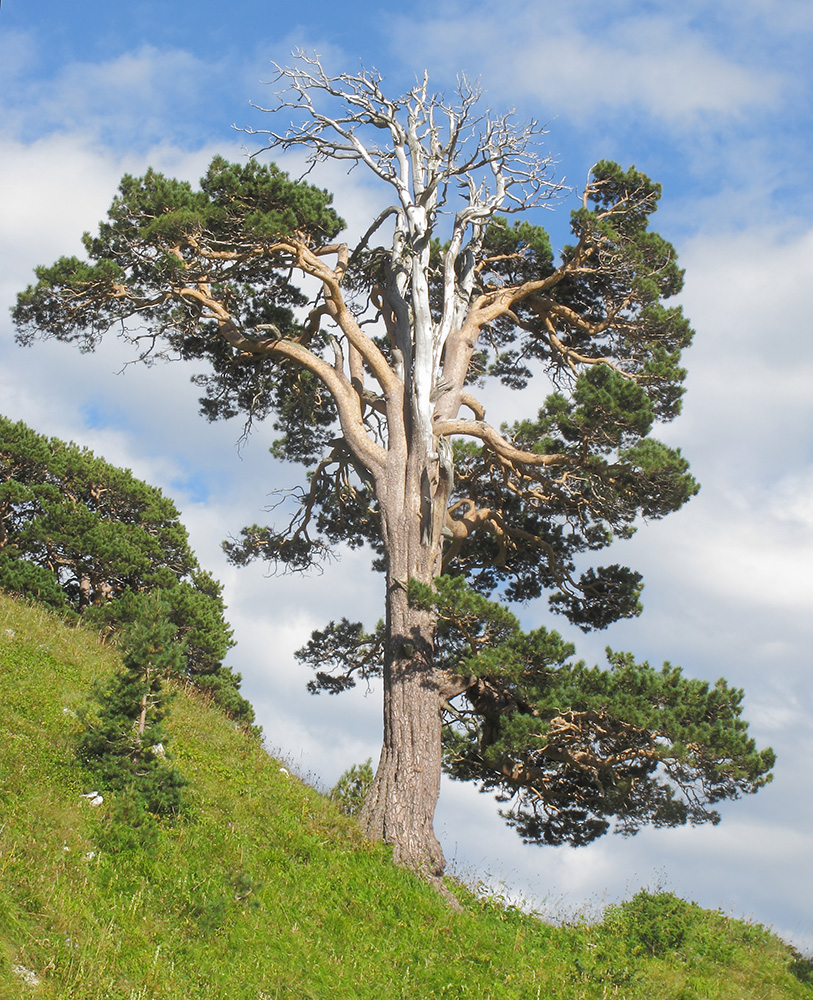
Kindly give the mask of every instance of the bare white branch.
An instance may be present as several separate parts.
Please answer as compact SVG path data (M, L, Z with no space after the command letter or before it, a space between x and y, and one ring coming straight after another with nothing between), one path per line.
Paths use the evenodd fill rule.
M404 360L404 380L416 424L420 427L428 455L435 451L433 425L435 387L440 378L444 347L451 333L463 326L474 292L478 260L487 224L498 213L515 213L541 205L564 189L553 177L553 161L539 146L546 129L536 121L518 122L513 111L497 114L483 107L480 86L461 75L452 98L430 91L427 75L396 100L383 94L381 73L362 67L358 72L329 76L318 57L298 51L292 68L276 67L277 103L267 110L279 121L285 115L290 121L282 128L245 130L266 137L264 149L305 149L309 168L329 159L365 165L375 176L395 189L396 202L375 221L358 246L362 250L387 217L395 215L391 245L386 252L386 322L393 344ZM442 303L430 302L430 263L433 237L448 240L442 263ZM451 214L451 237L442 217Z

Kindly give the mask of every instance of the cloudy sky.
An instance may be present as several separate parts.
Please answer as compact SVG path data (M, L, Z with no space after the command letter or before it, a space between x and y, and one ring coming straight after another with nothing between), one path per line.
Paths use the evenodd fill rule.
M769 924L787 938L813 950L813 676L813 368L809 300L813 287L813 201L810 197L813 9L805 0L686 0L682 3L518 0L509 7L475 0L418 0L385 16L360 0L300 5L238 0L225 7L210 0L135 0L131 3L4 0L0 19L0 412L50 435L75 440L163 488L180 506L201 562L223 581L238 645L232 656L271 745L327 787L351 764L379 753L380 690L313 699L305 693L306 672L291 657L313 629L342 614L376 621L382 589L363 555L350 553L316 577L268 579L260 567L236 570L224 564L219 541L261 517L271 489L296 482L297 470L274 464L266 452L272 435L262 429L238 451L239 425L208 425L197 415L196 394L182 365L120 371L128 357L114 341L90 357L57 343L16 348L7 308L32 276L32 267L80 250L80 236L104 215L123 172L141 173L149 166L195 181L215 152L237 159L256 148L235 126L268 127L268 118L251 106L272 104L273 61L289 65L294 47L320 52L331 71L377 66L398 95L426 68L438 90L452 86L459 71L480 79L491 106L551 123L547 143L561 176L577 188L600 157L635 165L665 185L656 227L678 247L688 277L682 301L696 329L684 415L661 435L684 450L703 489L679 515L645 526L616 555L646 575L644 616L587 638L549 617L543 602L519 609L526 625L549 624L576 642L581 656L598 662L607 644L658 664L667 659L710 681L721 675L744 689L753 736L779 753L775 782L756 796L724 807L721 826L607 838L581 850L524 847L499 819L493 801L464 786L445 783L436 826L455 869L561 912L587 911L657 884L707 906ZM353 229L362 230L386 194L333 166L318 176ZM564 234L568 205L546 220L555 236Z

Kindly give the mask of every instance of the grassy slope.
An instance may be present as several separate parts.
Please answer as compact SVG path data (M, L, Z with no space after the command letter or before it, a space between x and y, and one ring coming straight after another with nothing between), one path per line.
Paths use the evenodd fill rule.
M330 1000L421 998L603 998L813 998L809 967L769 933L668 897L643 897L609 914L601 925L559 928L461 893L465 912L455 913L430 889L390 863L385 849L364 844L352 824L316 792L286 774L257 745L199 700L179 694L169 721L177 763L191 781L189 819L163 829L147 848L110 819L111 796L97 809L80 797L93 781L72 759L77 707L91 678L112 669L114 658L87 633L64 628L41 609L24 606L0 595L0 1000L28 996L84 1000L192 1000L196 998ZM40 985L26 984L19 968L36 973Z

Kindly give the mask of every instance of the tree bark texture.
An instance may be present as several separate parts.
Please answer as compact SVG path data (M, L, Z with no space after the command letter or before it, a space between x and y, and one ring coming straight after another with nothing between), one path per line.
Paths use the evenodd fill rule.
M433 625L430 614L410 608L404 591L396 584L387 608L391 626L384 664L384 711L383 744L375 779L361 815L361 826L371 839L381 839L394 846L394 860L432 879L440 878L444 867L443 853L434 832L433 819L439 793L441 762L441 719L438 681L433 668Z
M446 862L432 824L439 793L441 768L441 706L444 699L444 678L434 665L435 614L409 604L407 589L409 579L431 584L440 569L440 531L432 512L437 503L445 513L448 491L437 473L437 459L425 451L425 435L418 419L405 421L413 433L408 436L408 450L393 449L388 457L387 468L379 492L387 554L386 603L387 639L384 656L383 744L376 775L360 818L362 829L372 839L380 839L394 846L394 860L433 880L439 880Z

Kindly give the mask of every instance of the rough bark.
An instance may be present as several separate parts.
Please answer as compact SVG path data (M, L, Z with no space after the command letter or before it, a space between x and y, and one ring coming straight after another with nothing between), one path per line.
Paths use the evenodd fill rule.
M445 697L444 678L434 665L435 618L432 612L411 606L407 592L409 579L431 584L440 569L440 526L433 514L436 506L445 512L448 496L447 485L439 475L436 450L427 451L426 441L434 442L430 426L428 435L419 409L408 407L404 417L405 434L402 447L392 447L379 489L387 554L386 599L387 640L384 655L383 745L376 774L360 818L362 828L371 839L380 839L393 845L395 861L416 871L431 881L439 881L445 866L442 850L434 832L433 819L439 793L441 768L441 706Z
M361 826L370 839L381 839L394 846L394 860L432 879L440 878L445 864L442 851L434 832L433 819L439 793L441 764L441 720L439 683L433 665L434 624L429 614L409 607L404 590L395 582L388 601L389 639L385 653L384 674L384 711L383 744L375 779L361 815Z

